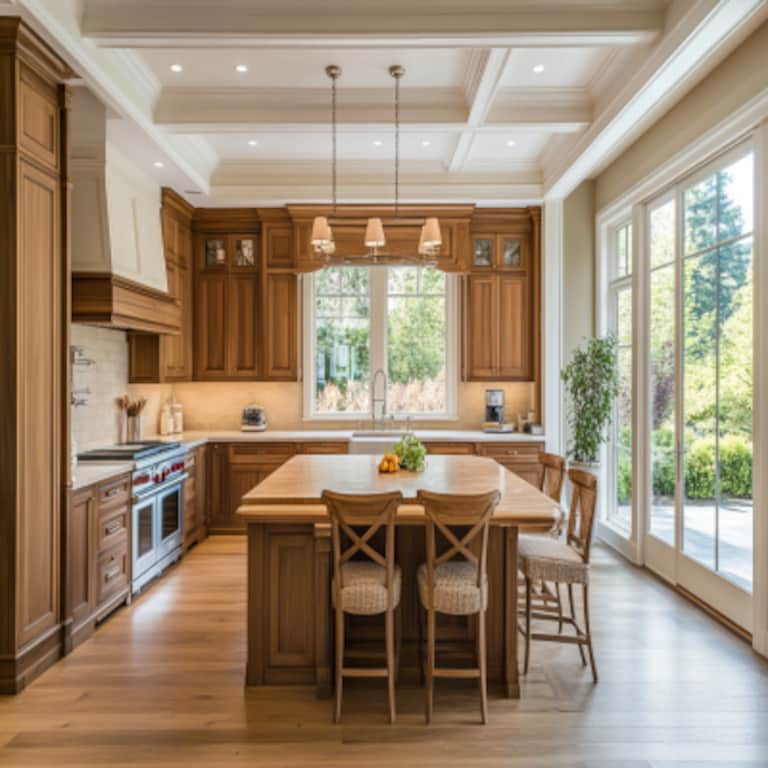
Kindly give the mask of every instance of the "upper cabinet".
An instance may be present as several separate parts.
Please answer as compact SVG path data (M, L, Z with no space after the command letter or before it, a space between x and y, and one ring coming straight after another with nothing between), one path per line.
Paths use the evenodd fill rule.
M468 273L463 279L463 371L465 379L471 381L538 381L539 354L540 208L505 210L495 209L479 212L473 221L470 251L471 260Z
M261 304L259 292L259 232L229 234L203 231L197 234L197 267L195 277L195 378L202 380L258 379L260 375L261 331Z
M162 233L169 298L173 301L179 314L179 330L178 334L129 333L129 380L133 383L188 381L192 378L193 370L193 261L191 225L192 207L170 189L164 189L162 197Z

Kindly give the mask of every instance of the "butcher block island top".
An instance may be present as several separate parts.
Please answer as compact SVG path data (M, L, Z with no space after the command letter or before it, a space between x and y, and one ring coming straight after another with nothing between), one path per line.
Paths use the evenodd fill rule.
M321 502L322 491L329 490L339 493L359 494L401 491L406 501L398 513L397 521L402 524L423 522L423 510L413 503L419 490L450 494L477 494L499 490L501 498L491 524L521 527L548 528L557 523L562 515L561 508L546 495L490 458L466 455L428 455L424 469L419 472L399 471L390 475L378 472L379 457L367 455L298 455L290 459L244 496L238 512L250 522L275 523L279 522L312 524L327 522L327 514Z

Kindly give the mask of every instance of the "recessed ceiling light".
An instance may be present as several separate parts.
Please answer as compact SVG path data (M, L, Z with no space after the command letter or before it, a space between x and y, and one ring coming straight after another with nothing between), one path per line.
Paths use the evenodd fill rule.
M514 147L516 144L515 140L509 139L511 140L507 140L506 145L509 147Z
M258 145L258 141L254 139L250 139L252 140L248 140L248 145L253 147Z
M175 63L170 65L170 70L175 73L180 73L183 71L183 67L181 64Z
M545 68L543 64L538 64L533 67L533 72L537 74L540 74L544 72Z
M375 140L372 142L374 147L381 147L383 143L381 140Z
M244 73L248 72L248 66L244 64L239 64L235 66L235 68L238 73Z
M160 168L164 167L164 163L160 161L155 161L154 163L154 167L159 168Z
M421 146L424 147L428 147L431 145L431 141L429 140L424 140L421 142Z

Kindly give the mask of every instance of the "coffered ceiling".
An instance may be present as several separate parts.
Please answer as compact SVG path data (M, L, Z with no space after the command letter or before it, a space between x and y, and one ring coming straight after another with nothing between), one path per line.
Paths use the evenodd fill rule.
M387 71L391 63L405 66L401 95L402 199L514 204L541 200L546 194L561 195L602 166L764 19L766 0L398 0L323 0L165 0L4 0L11 12L21 12L67 55L82 81L111 107L119 124L113 131L147 169L200 205L265 204L328 200L330 193L330 83L323 70L332 63L343 67L338 86L339 197L346 201L388 201L393 195L393 82Z

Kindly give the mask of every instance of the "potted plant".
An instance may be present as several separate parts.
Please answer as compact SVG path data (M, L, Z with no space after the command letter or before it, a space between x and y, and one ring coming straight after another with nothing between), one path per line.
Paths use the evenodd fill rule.
M614 402L619 393L619 381L617 363L617 340L613 335L603 337L594 337L576 349L570 362L560 373L568 394L568 421L571 432L568 457L572 459L571 465L589 470L598 467L600 447L606 438L606 431L612 419Z

